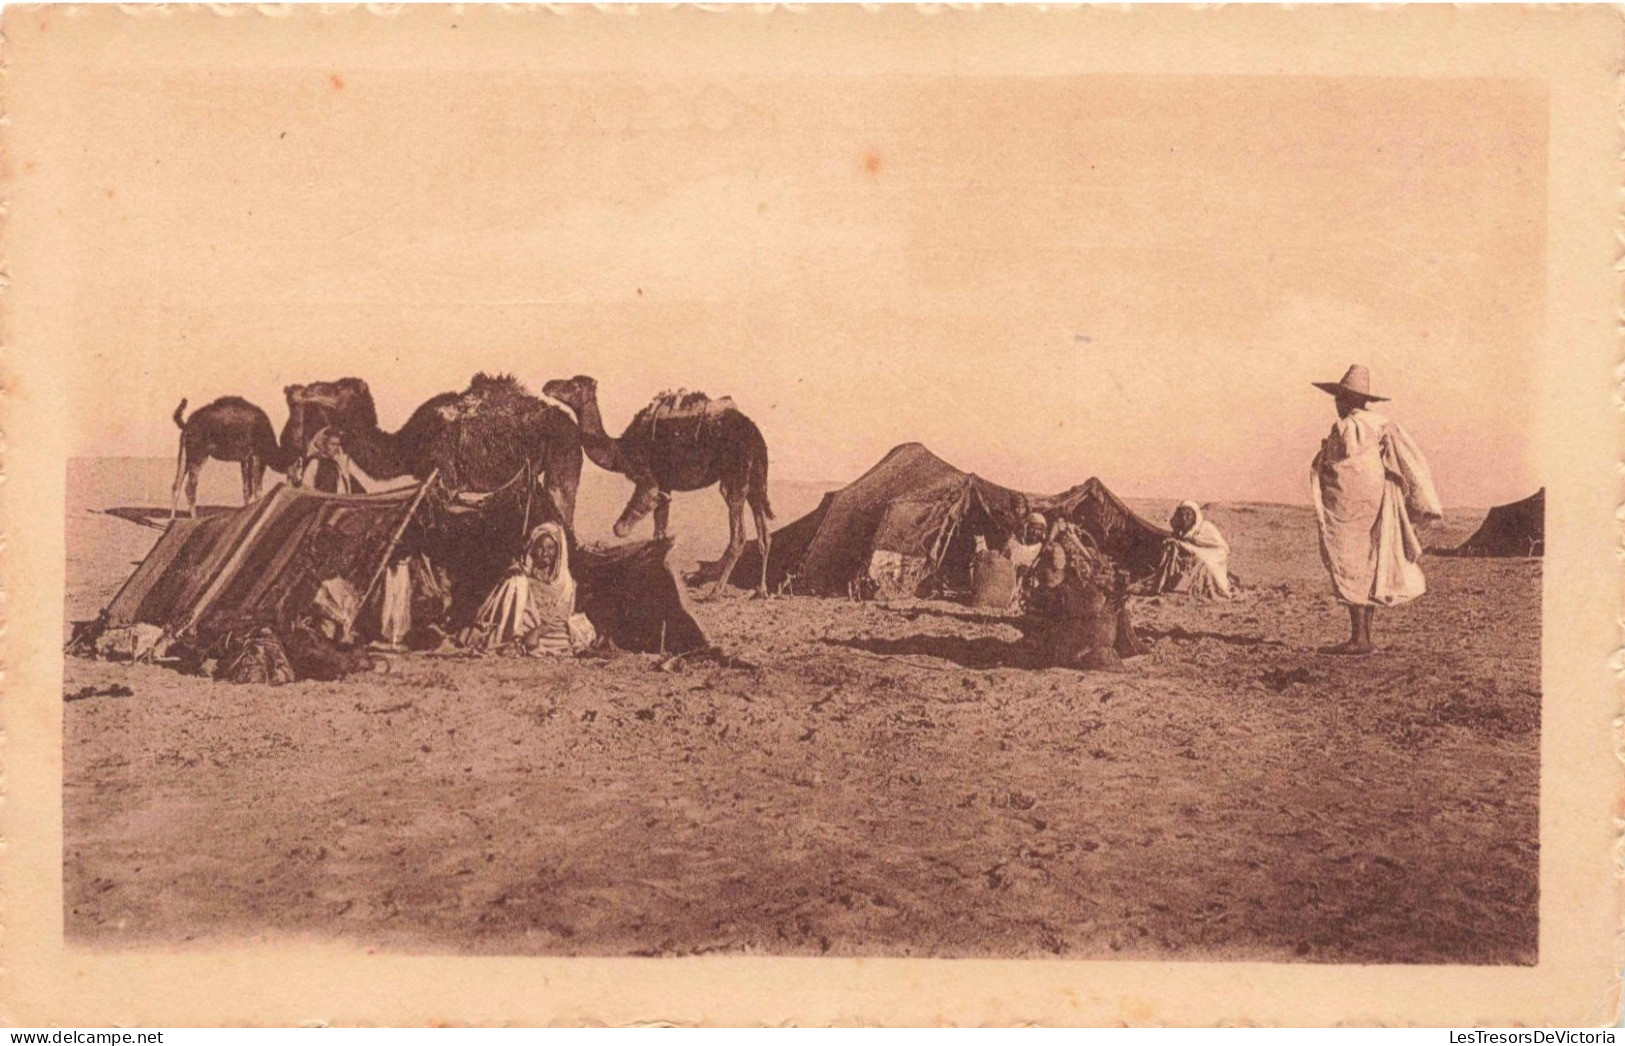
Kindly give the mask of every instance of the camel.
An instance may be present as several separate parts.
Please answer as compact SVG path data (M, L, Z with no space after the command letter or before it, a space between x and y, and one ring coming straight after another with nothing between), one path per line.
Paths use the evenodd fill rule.
M284 455L290 464L289 481L295 487L303 485L305 465L315 459L318 467L310 485L316 489L330 492L339 490L342 482L354 489L364 491L351 477L347 480L335 471L334 463L320 454L311 452L311 434L326 428L376 429L378 425L376 410L367 382L359 378L347 377L334 380L287 386L284 390L288 411L288 419L283 428L279 441Z
M180 431L176 476L173 484L171 520L178 516L178 507L183 495L188 505L187 515L196 517L196 490L201 469L209 458L240 463L245 505L261 497L264 474L267 468L280 472L286 469L286 459L279 446L268 415L261 408L239 397L226 395L193 412L190 418L184 418L188 400L183 398L172 417Z
M431 440L445 425L441 410L458 400L458 393L440 393L418 407L397 432L386 432L378 427L376 410L367 384L359 379L349 378L337 381L288 386L285 390L290 414L282 435L283 449L293 458L289 468L290 483L301 486L304 468L312 459L318 463L317 489L355 488L354 473L356 469L375 480L388 480L409 475L422 481L436 467L428 448Z
M494 377L478 373L463 393L440 393L418 407L402 428L393 434L358 421L363 397L337 387L340 383L289 387L290 420L284 436L308 458L335 464L341 477L357 469L377 481L409 475L421 480L437 469L449 488L482 493L497 490L526 467L543 477L543 487L571 534L582 460L580 436L568 411L529 394L517 380L507 376ZM365 396L366 410L371 408L370 393Z
M1055 523L1031 572L1023 616L1014 622L1039 664L1118 672L1124 659L1139 656L1148 652L1135 632L1127 607L1127 577L1079 531L1065 522Z
M613 529L616 537L624 537L652 510L656 538L666 537L671 491L697 491L717 484L729 510L730 536L720 575L708 594L714 598L722 593L745 546L744 507L751 507L762 567L755 594L762 599L768 595L766 576L771 537L767 523L774 518L768 494L768 448L759 428L728 399L713 400L701 393L663 394L637 413L619 438L608 437L602 424L595 379L585 375L547 382L543 391L576 411L584 452L597 466L629 477L635 490Z
M426 455L452 488L484 493L498 490L524 469L541 476L543 487L573 541L574 514L583 460L583 445L576 421L562 404L532 394L513 376L476 373L467 389L437 410L443 424L425 440Z

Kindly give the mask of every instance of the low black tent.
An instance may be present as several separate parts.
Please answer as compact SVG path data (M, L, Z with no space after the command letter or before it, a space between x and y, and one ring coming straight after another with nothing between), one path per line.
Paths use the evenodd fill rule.
M1541 557L1544 551L1544 487L1529 497L1517 502L1492 508L1476 532L1458 547L1447 550L1437 550L1440 555L1467 557Z
M280 485L258 501L235 511L175 520L103 612L97 631L152 625L202 645L229 631L258 626L284 629L310 610L324 581L341 577L363 595L360 629L377 620L382 571L393 555L423 553L452 579L451 626L468 624L483 599L517 555L527 528L535 524L548 499L524 497L522 482L477 500L450 495L432 479L401 490L370 495L339 495ZM578 608L621 649L684 654L708 645L667 562L668 540L573 549L570 563L578 585Z
M967 589L976 537L983 538L990 547L1001 547L1020 527L1029 510L1074 522L1134 578L1155 572L1167 532L1139 518L1095 478L1050 498L1024 494L955 468L918 442L899 445L856 481L826 496L814 511L774 532L767 571L769 588L811 595L846 595L854 583L867 584L884 597L928 595ZM757 545L749 544L730 580L741 588L753 586L761 571ZM706 564L693 579L701 583L716 576L715 564Z

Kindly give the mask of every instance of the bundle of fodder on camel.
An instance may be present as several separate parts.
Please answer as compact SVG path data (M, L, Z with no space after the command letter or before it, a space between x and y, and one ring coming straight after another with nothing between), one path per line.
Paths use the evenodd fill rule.
M174 522L95 621L82 623L69 646L69 652L167 662L184 670L220 672L223 662L249 643L269 644L267 632L292 650L291 640L319 632L343 651L381 636L384 571L408 559L425 561L450 595L433 620L419 622L429 642L465 623L520 551L527 529L552 509L550 503L532 498L520 471L497 491L483 497L450 491L435 477L402 490L366 495L329 494L280 485L260 501L243 509ZM666 559L671 543L651 541L573 552L579 606L600 634L622 650L677 654L709 646ZM320 678L294 664L295 677Z
M860 478L825 496L815 510L773 532L766 568L767 584L776 591L809 595L889 598L960 597L969 592L977 547L1002 548L1020 531L1029 512L1041 512L1048 522L1068 521L1084 539L1136 579L1155 574L1168 533L1132 512L1096 478L1049 497L1024 494L952 466L918 442L899 445ZM739 561L736 578L754 578L762 563L748 547ZM718 564L703 564L689 581L704 584L716 576Z

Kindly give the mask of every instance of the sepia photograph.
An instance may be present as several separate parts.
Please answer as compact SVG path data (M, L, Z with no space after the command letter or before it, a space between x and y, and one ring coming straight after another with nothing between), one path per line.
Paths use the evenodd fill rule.
M39 897L9 934L6 1002L25 1022L398 1023L1606 1023L1617 1019L1618 561L1618 12L1607 9L1208 10L504 10L433 5L402 10L7 8L5 297L7 898ZM354 1003L371 978L396 984L398 1005ZM232 998L249 969L278 970L279 986ZM511 995L529 972L560 987L547 998ZM413 1002L402 984L453 981Z

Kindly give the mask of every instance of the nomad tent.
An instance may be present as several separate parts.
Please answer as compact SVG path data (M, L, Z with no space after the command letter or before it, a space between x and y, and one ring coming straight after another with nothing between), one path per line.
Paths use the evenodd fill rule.
M469 623L484 597L514 561L546 498L525 499L522 482L476 500L449 494L434 479L402 490L370 495L329 494L282 485L243 509L192 519L176 519L110 603L95 626L98 632L154 625L170 637L204 645L227 632L255 627L287 628L311 610L324 583L340 578L361 596L354 626L361 636L377 632L384 568L403 555L424 556L450 581L449 628ZM666 560L669 541L650 541L603 548L580 548L571 552L571 566L578 585L578 609L622 649L682 653L708 645Z
M896 447L858 480L825 496L816 510L774 532L768 566L768 586L800 594L844 596L860 585L883 597L923 596L967 589L978 536L990 547L1002 547L1032 509L1076 523L1132 577L1155 572L1166 533L1139 518L1095 479L1053 497L1031 497L954 468L917 442ZM736 586L749 587L760 574L758 546L748 544L731 579ZM706 564L696 580L715 578L715 564Z
M1517 502L1492 508L1477 531L1457 548L1448 550L1436 550L1439 555L1469 557L1540 557L1544 550L1544 487L1529 497Z

